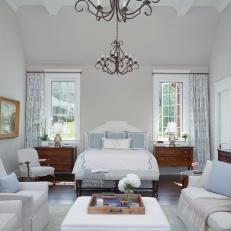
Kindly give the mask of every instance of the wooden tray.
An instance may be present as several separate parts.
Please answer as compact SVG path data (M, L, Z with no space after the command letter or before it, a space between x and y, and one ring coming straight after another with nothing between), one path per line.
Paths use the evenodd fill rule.
M127 204L123 205L119 202L124 201L125 201L125 195L123 194L93 194L90 201L88 208L88 213L91 214L145 214L145 209L144 204L142 198L140 194L133 194L132 197L132 204ZM97 207L97 199L103 199L104 201L104 205L99 207ZM112 204L116 203L115 204L117 205L110 205Z

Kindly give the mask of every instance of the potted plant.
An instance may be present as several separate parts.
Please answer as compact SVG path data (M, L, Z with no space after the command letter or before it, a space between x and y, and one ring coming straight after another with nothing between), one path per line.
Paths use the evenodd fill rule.
M181 136L184 140L185 145L189 137L189 133L187 132L182 132Z
M41 146L45 147L43 146L48 146L48 144L49 138L47 133L46 132L42 132L44 133L40 136L41 144Z

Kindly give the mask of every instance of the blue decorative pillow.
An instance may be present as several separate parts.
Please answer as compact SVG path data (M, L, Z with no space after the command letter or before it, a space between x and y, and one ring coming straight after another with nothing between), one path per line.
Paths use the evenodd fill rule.
M101 149L102 147L102 138L106 137L105 136L105 133L89 133L88 136L88 148L97 149Z
M128 138L131 138L131 149L145 149L145 143L146 133L144 132L128 132Z
M231 197L231 164L215 160L214 159L213 164L208 181L206 186L204 187L209 191L211 191L215 193L223 195L229 197Z
M0 177L0 192L3 193L15 193L19 191L19 183L17 177L15 173L11 173L10 175L2 177Z
M126 137L126 132L125 131L121 132L112 132L108 131L107 133L106 131L107 135L106 137L109 139L125 139Z

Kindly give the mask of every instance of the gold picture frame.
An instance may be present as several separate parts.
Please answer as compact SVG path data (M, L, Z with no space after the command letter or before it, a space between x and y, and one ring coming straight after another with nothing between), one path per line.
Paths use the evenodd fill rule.
M15 138L19 136L19 123L20 105L20 101L15 100L3 97L0 96L0 139L13 138Z

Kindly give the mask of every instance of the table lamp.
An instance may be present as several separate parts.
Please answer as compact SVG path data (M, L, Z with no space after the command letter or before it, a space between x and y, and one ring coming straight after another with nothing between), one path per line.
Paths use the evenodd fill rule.
M175 134L177 131L176 122L169 122L166 128L165 133L168 133L169 137L169 146L175 147L175 140L176 142Z

